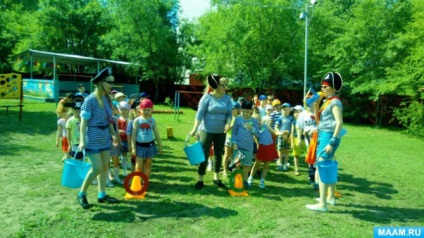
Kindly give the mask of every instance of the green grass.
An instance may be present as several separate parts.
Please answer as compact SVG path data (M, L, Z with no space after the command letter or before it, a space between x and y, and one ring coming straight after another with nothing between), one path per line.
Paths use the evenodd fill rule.
M145 200L122 201L119 205L99 205L95 200L98 188L91 186L88 195L89 201L97 206L87 211L80 208L75 199L77 189L64 188L60 183L63 164L60 159L63 155L55 145L56 117L54 104L34 102L27 100L24 108L23 121L19 122L18 109L9 109L9 115L0 107L0 182L2 186L0 197L0 225L1 237L218 237L373 237L373 226L424 226L424 193L422 188L424 183L423 141L403 134L399 131L362 126L346 125L348 131L336 155L340 165L338 191L343 195L336 206L331 206L328 213L318 213L307 210L305 204L314 203L318 193L310 188L306 176L306 165L302 162L301 176L295 177L292 171L285 173L276 171L275 163L271 165L265 189L258 189L258 177L254 182L254 187L248 191L249 197L230 197L228 192L212 186L212 174L208 172L205 178L206 187L200 191L193 190L197 177L196 167L189 165L183 151L185 137L192 127L195 111L188 108L182 108L183 113L176 122L173 114L155 114L163 141L164 153L154 159L150 184ZM118 186L107 190L112 196L123 198L125 190ZM166 129L172 125L175 139L166 139ZM156 110L167 110L168 106L155 105Z

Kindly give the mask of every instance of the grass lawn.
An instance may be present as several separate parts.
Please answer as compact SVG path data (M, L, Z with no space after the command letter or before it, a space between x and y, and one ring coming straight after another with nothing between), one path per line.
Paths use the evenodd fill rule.
M84 210L77 204L76 197L78 190L66 188L61 185L61 176L63 167L61 150L55 147L56 118L55 104L33 102L26 99L22 123L17 108L10 109L7 115L4 108L0 108L0 166L1 170L0 215L0 237L291 237L372 237L374 226L424 226L424 177L419 173L424 170L423 155L424 141L403 134L399 131L354 125L344 125L348 131L336 155L340 168L337 189L342 195L335 206L329 206L329 213L319 213L307 210L304 205L314 203L318 193L308 184L306 164L302 160L301 176L294 176L293 170L285 173L276 170L275 162L271 164L265 189L258 188L259 180L256 176L248 197L230 197L228 192L212 185L212 175L209 171L205 177L205 188L199 192L193 189L198 174L195 166L190 166L183 151L185 137L192 127L195 111L188 108L182 108L183 113L176 122L173 114L153 114L158 123L164 147L164 153L154 159L151 179L146 198L142 200L123 200L119 205L99 205L96 200L97 188L92 185L88 192L88 201L96 206L89 210ZM121 185L106 190L113 196L123 199L125 192ZM166 139L168 125L173 127L174 139ZM154 109L165 110L170 108L158 105ZM229 179L222 179L227 184Z

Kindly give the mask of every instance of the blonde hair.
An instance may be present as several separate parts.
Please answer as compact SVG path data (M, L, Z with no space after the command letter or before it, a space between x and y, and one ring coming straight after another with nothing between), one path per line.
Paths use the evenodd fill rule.
M106 96L107 99L109 104L111 107L112 109L112 101L109 95L105 95L106 93L103 88L104 87L100 87L103 82L107 79L111 77L114 78L112 77L114 76L110 75L103 80L102 81L97 83L96 86L96 87L94 92L97 100L101 108L105 108L103 101L103 96Z

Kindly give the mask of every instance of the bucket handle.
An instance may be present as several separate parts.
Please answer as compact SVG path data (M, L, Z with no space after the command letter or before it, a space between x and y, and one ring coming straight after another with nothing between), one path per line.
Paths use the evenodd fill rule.
M190 134L188 135L187 136L185 140L185 144L184 147L187 147L187 144L190 137L191 137ZM196 136L196 141L200 141L198 139L198 136Z
M85 155L85 150L84 148L81 152L84 154L83 155L81 168L83 168L85 163L86 156ZM76 156L78 152L79 152L81 151L79 151L78 151L74 153L73 159L76 160Z
M323 150L318 154L318 158L317 159L319 159L319 157L322 156L320 155L326 151L324 150ZM333 158L331 160L337 161L335 155L333 155ZM318 160L317 161L318 163Z

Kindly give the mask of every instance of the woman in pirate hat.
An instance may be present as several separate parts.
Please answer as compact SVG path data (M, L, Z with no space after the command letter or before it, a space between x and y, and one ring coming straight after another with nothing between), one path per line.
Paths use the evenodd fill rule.
M323 96L325 99L321 107L317 108L318 103L316 103L315 108L318 134L317 151L316 149L317 161L329 160L334 159L334 154L340 143L340 135L343 125L343 114L342 116L343 108L342 103L337 94L342 89L343 83L341 75L336 72L328 72L321 81L321 89ZM318 203L313 205L305 205L308 209L317 211L326 212L327 210L327 203L334 205L335 203L335 184L326 184L320 181L319 186L320 197L317 199Z

